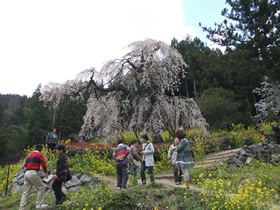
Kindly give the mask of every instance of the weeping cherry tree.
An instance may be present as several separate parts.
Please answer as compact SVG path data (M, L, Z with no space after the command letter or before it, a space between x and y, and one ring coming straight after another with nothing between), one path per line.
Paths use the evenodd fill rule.
M78 74L75 80L68 81L63 84L58 84L50 83L43 88L41 99L46 104L52 104L54 109L63 101L75 101L84 100L83 93L86 91L90 92L90 96L87 101L87 111L84 117L84 123L79 134L80 138L87 139L92 138L96 130L99 137L105 138L117 133L121 136L123 131L133 131L138 139L139 132L150 132L154 143L162 142L162 131L167 129L172 137L180 126L186 129L193 127L198 127L205 131L207 124L194 100L175 96L181 77L185 78L187 65L184 61L176 49L172 48L164 42L147 39L148 40L133 42L125 48L129 51L122 58L108 61L98 72L95 68L88 69Z

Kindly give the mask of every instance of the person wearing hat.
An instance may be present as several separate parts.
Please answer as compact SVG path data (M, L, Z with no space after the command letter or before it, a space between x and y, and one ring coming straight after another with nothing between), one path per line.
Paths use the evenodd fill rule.
M26 159L24 166L26 170L24 177L24 181L23 192L20 204L20 210L25 210L27 205L28 199L31 192L33 186L35 186L38 192L38 194L36 202L36 209L43 209L47 207L49 205L43 204L45 193L45 188L43 184L42 179L39 177L38 172L40 168L41 165L43 169L47 178L48 178L47 167L44 158L43 154L41 154L42 149L42 145L38 144L37 144L34 151L30 154L29 155Z
M142 145L143 151L142 151L139 153L143 155L142 161L141 168L140 174L141 173L142 184L145 185L146 183L146 179L145 172L148 167L148 174L150 178L151 183L155 182L154 181L153 169L154 163L154 157L153 155L155 151L152 143L148 141L148 137L146 134L142 134L140 138L143 144Z
M272 125L272 129L275 131L276 139L278 146L280 143L280 131L279 127L277 123L276 123Z
M47 147L49 151L50 148L53 152L55 149L55 147L58 143L58 138L56 134L56 129L53 127L47 135L46 138L45 143L45 147Z
M65 153L66 150L64 145L60 144L55 146L56 150L56 151L59 156L58 161L57 159L56 171L55 175L53 177L54 181L52 185L52 189L54 190L56 199L56 205L60 205L69 198L62 192L62 182L66 182L67 180L69 168L68 163L68 158L66 154Z

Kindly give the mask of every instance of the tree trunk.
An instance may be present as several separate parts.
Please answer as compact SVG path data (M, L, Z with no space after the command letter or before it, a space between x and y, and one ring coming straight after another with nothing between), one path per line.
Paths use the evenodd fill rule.
M255 94L253 92L254 104L258 103L256 101ZM258 111L256 107L257 106L254 106L256 111L256 114L259 115Z
M153 143L162 143L163 141L163 139L161 135L159 134L155 134L157 135L152 135L152 139Z
M193 80L194 91L195 99L197 99L197 94L196 87L195 80Z
M189 92L188 88L187 77L186 79L186 97L189 98Z
M271 80L271 84L275 97L277 103L280 108L280 89L278 85L278 82L276 80L272 79Z

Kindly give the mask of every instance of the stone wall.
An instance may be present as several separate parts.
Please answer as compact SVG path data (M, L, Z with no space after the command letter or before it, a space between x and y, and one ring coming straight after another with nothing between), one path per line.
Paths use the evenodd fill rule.
M234 170L244 165L245 164L250 164L253 159L256 159L263 162L273 164L280 162L280 145L275 144L274 141L270 141L266 140L265 141L256 145L253 145L249 146L245 145L239 149L236 153L232 155L227 159L219 163L219 164L223 165L225 163L227 164L230 170ZM271 143L268 142L273 142Z
M63 184L62 187L63 192L76 191L81 188L81 187L86 185L87 188L92 189L97 188L99 185L100 179L97 175L92 177L82 173L74 173L76 174L72 175L72 179ZM24 165L24 161L23 163L19 170L14 176L14 177L8 187L9 191L10 196L11 195L16 192L22 192L23 190L24 178L25 170ZM38 172L39 175L42 179L47 193L51 193L53 192L52 187L54 171L50 170L48 172L49 175L47 180L45 177L45 173L42 170ZM34 187L33 186L32 192L36 192L36 188Z

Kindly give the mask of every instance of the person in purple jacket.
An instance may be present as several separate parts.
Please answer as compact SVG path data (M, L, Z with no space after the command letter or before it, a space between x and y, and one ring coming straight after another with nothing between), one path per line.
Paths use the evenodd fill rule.
M123 144L123 140L122 139L118 139L120 140L117 140L118 147L114 150L113 155L114 158L116 162L117 180L117 189L126 189L127 182L128 178L128 159L127 157L129 153L129 149L128 146Z

